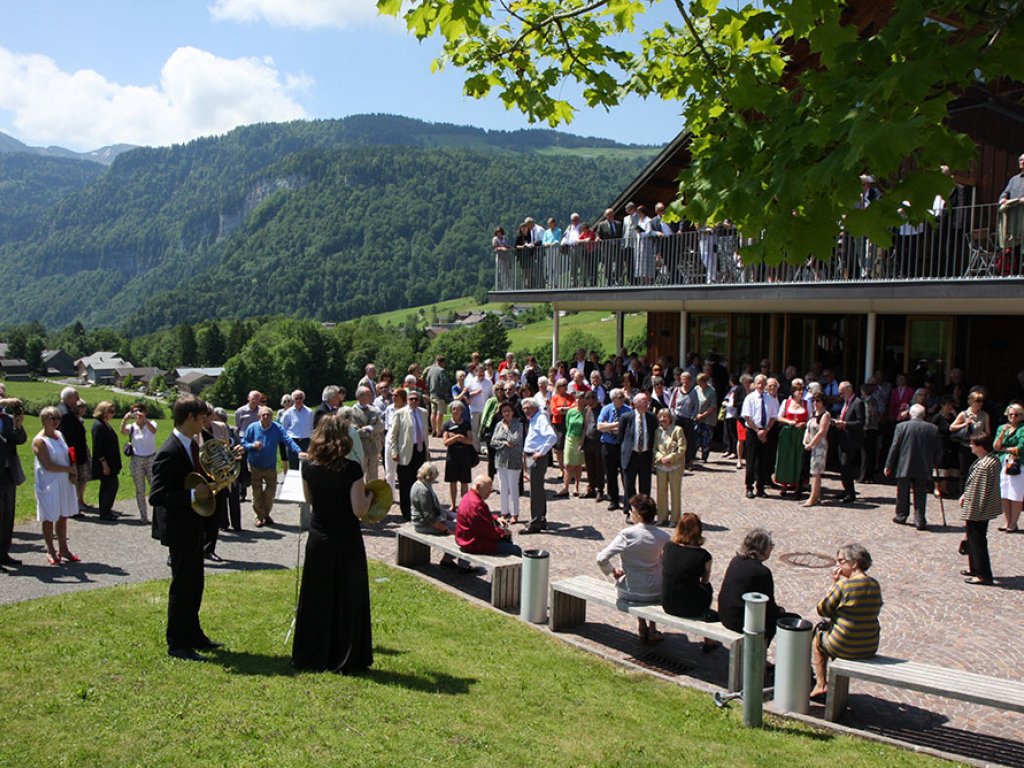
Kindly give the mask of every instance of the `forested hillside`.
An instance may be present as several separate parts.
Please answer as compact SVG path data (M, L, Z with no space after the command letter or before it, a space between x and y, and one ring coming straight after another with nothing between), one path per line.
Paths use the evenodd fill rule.
M567 217L571 209L593 217L636 174L651 153L614 158L618 144L544 131L493 132L382 116L364 116L342 120L258 125L172 147L135 149L121 155L95 180L41 202L18 226L0 209L0 268L18 275L0 308L0 322L40 321L53 328L79 320L88 326L119 325L134 335L179 322L271 314L334 321L486 290L494 277L489 241L495 223L511 231L524 215ZM0 192L9 179L0 173Z
M101 165L85 161L51 157L43 157L22 153L0 153L0 244L31 237L47 212L62 198L96 180L106 170Z

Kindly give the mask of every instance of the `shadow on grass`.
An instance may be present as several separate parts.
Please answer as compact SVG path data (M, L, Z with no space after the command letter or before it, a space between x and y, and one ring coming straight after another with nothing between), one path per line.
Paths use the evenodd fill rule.
M77 563L63 563L58 566L51 565L47 563L37 565L30 562L23 562L22 566L10 570L9 577L28 577L43 583L54 584L90 583L96 581L98 576L129 576L128 572L121 567L95 562L88 562L84 561ZM44 559L46 555L40 555L40 559Z
M367 670L360 670L355 673L360 677L382 685L397 686L410 690L433 694L462 695L469 693L471 686L479 681L474 678L458 677L437 670L423 669L415 673L400 672L372 667ZM292 667L288 655L273 655L218 649L208 657L212 663L221 665L228 673L256 677L284 676L288 677L304 674L318 674L313 672L301 672ZM385 647L378 647L373 650L376 657L391 657L403 655L406 651ZM319 674L335 674L326 671Z
M278 563L259 561L250 561L226 558L219 563L208 560L204 560L204 564L207 571L211 573L241 571L241 572L275 570L288 570L289 566Z

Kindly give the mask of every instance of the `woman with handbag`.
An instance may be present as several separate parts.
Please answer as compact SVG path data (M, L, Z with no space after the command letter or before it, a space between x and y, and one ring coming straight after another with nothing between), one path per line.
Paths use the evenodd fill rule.
M147 500L148 493L147 486L152 487L153 477L153 463L156 451L156 439L157 423L148 419L146 404L137 402L123 418L120 427L121 434L126 435L129 439L124 448L124 454L129 457L130 471L136 491L136 501L142 523L148 523Z
M985 395L980 389L973 389L968 396L968 408L958 414L949 427L950 438L958 447L960 459L960 467L961 477L965 477L968 469L975 458L970 448L970 438L973 432L985 432L993 435L988 414L983 408L985 400Z
M1008 423L1001 425L997 431L993 446L998 453L1002 469L1000 476L1000 493L1005 523L998 530L1010 533L1018 532L1018 523L1024 500L1024 477L1021 473L1021 449L1024 444L1024 406L1015 401L1009 405L1006 411Z

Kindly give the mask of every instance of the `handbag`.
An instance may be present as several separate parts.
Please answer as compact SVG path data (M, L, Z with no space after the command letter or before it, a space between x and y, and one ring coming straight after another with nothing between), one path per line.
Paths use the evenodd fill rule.
M134 426L131 426L129 432L129 441L125 445L123 449L123 453L126 457L130 457L134 455L134 451L132 443L132 439L134 430Z
M969 554L968 545L968 540L966 537L960 541L958 547L958 554L965 556Z
M1009 476L1017 476L1021 474L1021 467L1018 459L1014 457L1015 458L1008 458L1004 466L1005 474Z
M950 440L955 443L966 447L970 447L970 438L975 424L969 420L964 426L956 430L951 430L949 434Z

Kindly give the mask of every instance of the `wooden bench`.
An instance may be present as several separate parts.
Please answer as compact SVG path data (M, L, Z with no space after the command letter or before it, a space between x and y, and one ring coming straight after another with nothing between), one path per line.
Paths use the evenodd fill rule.
M825 709L825 719L836 722L847 705L851 678L887 685L1018 712L1024 712L1024 682L990 677L974 673L882 656L862 660L835 659L829 663L829 678Z
M635 617L655 622L691 635L716 640L723 643L729 650L728 690L735 691L742 687L742 655L743 635L723 627L721 623L682 618L667 614L660 606L647 604L631 604L619 598L614 584L589 576L577 576L552 583L550 587L550 614L549 625L552 631L560 631L584 623L586 619L586 608L588 601L627 613Z
M416 531L412 524L405 524L396 531L397 544L396 561L399 566L413 568L429 564L431 559L431 548L436 549L484 568L491 574L491 603L494 607L505 610L514 610L519 607L522 558L512 555L486 555L466 553L459 548L453 536L430 535Z

